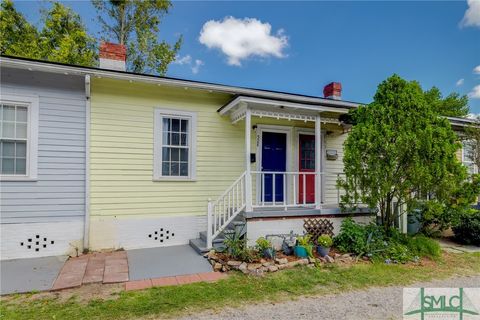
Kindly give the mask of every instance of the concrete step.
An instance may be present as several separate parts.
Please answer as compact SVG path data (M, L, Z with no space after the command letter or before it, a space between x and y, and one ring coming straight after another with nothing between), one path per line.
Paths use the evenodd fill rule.
M224 237L220 236L216 238L211 242L216 243L223 243ZM206 242L207 237L206 235L206 231L202 231L201 233L200 231L200 239L201 239Z
M206 242L203 240L199 238L195 239L191 239L189 242L190 245L197 253L202 254L203 254L209 251L206 246Z

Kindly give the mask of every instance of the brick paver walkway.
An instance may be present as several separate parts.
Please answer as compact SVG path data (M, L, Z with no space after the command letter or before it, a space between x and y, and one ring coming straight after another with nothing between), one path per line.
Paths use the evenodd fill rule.
M128 275L128 261L126 251L116 251L118 252L104 253L95 253L84 255L79 257L71 258L66 262L54 283L52 290L58 290L76 287L78 287L84 284L103 282L104 283L113 283L126 282L129 280Z
M206 273L201 273L186 275L166 277L133 281L125 282L125 289L126 291L146 289L147 288L161 286L168 286L181 285L190 283L201 282L214 282L227 277L227 274L218 272L204 272Z

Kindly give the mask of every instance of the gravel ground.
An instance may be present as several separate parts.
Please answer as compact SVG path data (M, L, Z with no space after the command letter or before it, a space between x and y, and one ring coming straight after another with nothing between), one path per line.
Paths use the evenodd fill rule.
M373 288L366 290L346 292L341 294L325 296L302 298L292 301L277 303L250 305L240 309L226 308L216 313L207 312L189 316L181 319L228 320L260 320L273 319L278 320L313 319L402 319L402 287L384 287L382 288ZM480 275L468 277L459 277L422 283L416 283L410 287L480 287Z

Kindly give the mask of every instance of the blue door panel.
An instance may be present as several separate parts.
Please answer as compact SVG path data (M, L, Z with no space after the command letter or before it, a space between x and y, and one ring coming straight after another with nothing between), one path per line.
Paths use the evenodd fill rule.
M287 137L286 133L262 132L262 171L282 172L286 172L286 147ZM283 202L284 198L283 186L283 175L275 175L275 181L273 181L273 174L265 174L263 190L264 192L265 202ZM273 199L273 183L275 183L275 199Z

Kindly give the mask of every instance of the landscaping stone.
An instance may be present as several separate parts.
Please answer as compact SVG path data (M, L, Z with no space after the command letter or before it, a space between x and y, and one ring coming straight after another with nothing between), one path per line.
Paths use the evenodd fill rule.
M273 263L268 261L266 261L261 264L265 267L268 267L272 265L273 265Z
M280 265L283 265L288 263L288 259L286 258L276 258L275 261L277 263Z
M223 265L220 263L215 263L214 266L214 271L220 271L222 269Z
M262 266L262 264L258 263L250 263L249 265L248 263L247 269L251 271L251 270L255 270L261 268Z
M247 265L248 267L247 263L243 262L243 264L242 262L238 268L238 270L242 271L244 273L248 273Z
M237 268L243 263L240 261L231 260L227 262L227 265L234 268Z
M264 271L260 269L253 269L255 270L250 270L249 273L250 275L255 276L262 276L264 275Z
M333 258L328 255L324 257L326 262L329 263L333 263L335 262L334 258Z
M279 270L279 268L277 266L273 265L272 265L268 267L268 271L271 272L275 272Z
M309 263L313 264L314 262L315 264L316 259L313 257L309 257L308 259Z

